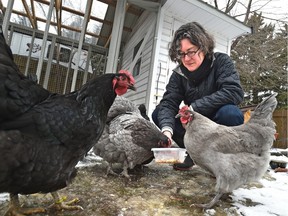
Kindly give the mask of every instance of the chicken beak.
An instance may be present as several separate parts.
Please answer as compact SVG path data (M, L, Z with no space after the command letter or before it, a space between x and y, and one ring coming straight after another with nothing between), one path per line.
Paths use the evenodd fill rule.
M136 87L132 84L128 86L128 89L130 89L134 91L136 91Z
M178 113L175 117L176 118L180 118L181 116L182 115Z

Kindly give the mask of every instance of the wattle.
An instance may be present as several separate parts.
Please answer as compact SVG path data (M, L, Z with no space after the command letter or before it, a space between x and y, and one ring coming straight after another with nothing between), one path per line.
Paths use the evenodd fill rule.
M180 120L182 124L187 124L188 123L188 119L187 119L183 117L181 117Z
M116 94L120 96L126 93L127 91L127 87L117 87L115 90Z

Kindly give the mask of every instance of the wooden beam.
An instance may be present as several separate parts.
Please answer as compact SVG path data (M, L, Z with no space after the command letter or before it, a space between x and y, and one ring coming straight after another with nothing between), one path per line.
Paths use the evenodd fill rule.
M63 25L60 26L63 28L77 32L81 32L81 29L76 28L71 26ZM106 40L109 38L105 36L101 36L97 34L90 32L87 31L86 34L97 38L102 38ZM23 16L27 17L26 13L25 13L18 11L13 10L13 13ZM36 17L36 20L41 22L46 23L46 19L38 17ZM52 21L51 20L51 25L56 26L57 26L57 23Z
M35 23L33 19L33 17L31 13L28 5L26 1L27 0L22 0L22 3L26 12L28 18L34 30L36 28Z
M84 17L84 12L82 12L78 10L73 9L65 6L62 6L62 10L74 14ZM113 22L112 22L98 18L99 17L91 16L90 14L90 19L104 24L110 25L111 27L113 26ZM45 0L34 0L34 1L48 5L49 5L49 2ZM124 26L123 30L127 32L132 32L132 29ZM139 16L142 14L138 11L137 14ZM101 2L103 2L102 0ZM115 6L115 3L114 4Z
M142 14L143 10L133 7L129 7L129 10L128 8L127 13L130 13L134 15L139 16ZM100 2L107 4L111 6L116 7L116 1L110 0L97 0Z
M11 10L13 11L11 12L22 16L27 17L27 14L20 11L15 10ZM46 19L41 18L39 17L35 17L36 20L39 21L46 23ZM132 32L132 29L130 28L124 27L123 30L127 32ZM52 22L51 20L51 25L57 26L57 23L56 22ZM66 27L64 28L69 29L69 27L65 25L61 25L62 28ZM92 20L93 17L91 15L90 19ZM108 22L111 23L111 27L113 23L112 22ZM77 29L77 32L81 32L81 30L78 31ZM107 22L106 20L105 23ZM106 38L108 38L107 36ZM84 16L84 13L83 14Z
M56 0L55 3L56 14L57 26L57 32L59 36L61 36L61 32L62 20L62 0Z
M30 0L31 7L32 13L32 17L34 22L35 28L36 29L38 29L36 18L35 12L35 8L34 1L32 0Z
M5 10L3 5L2 0L0 0L0 9L2 12L4 17Z

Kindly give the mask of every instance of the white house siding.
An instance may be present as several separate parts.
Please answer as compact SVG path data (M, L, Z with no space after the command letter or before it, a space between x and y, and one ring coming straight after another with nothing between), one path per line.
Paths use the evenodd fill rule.
M152 28L153 28L145 45L142 51L140 71L139 75L135 76L137 92L132 92L130 91L124 95L132 101L137 105L141 104L146 102L147 94L148 81L151 65L151 58L153 47L153 40L155 29L156 19L157 15L155 12L151 12L145 11L140 18L138 23L135 28L134 28L128 43L124 47L123 51L122 69L128 69L132 72L133 68L131 68L131 64L133 60L133 56L134 48L145 36L149 28L153 25Z
M152 96L153 96L149 107L148 112L150 115L160 101L165 90L168 79L167 79L171 74L172 71L169 67L170 62L169 57L168 48L169 50L169 44L171 41L172 36L173 32L173 18L168 16L164 13L164 17L162 25L161 37L160 42L160 46L159 53L157 53L158 57L158 61L156 62L155 62L157 70L153 72L156 73L156 79L152 80L152 82L155 82L154 88L151 92Z

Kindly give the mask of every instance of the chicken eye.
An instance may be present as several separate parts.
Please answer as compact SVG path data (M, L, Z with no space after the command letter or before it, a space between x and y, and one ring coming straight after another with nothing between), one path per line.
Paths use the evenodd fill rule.
M123 81L127 79L126 78L125 76L121 76L120 75L119 80Z

